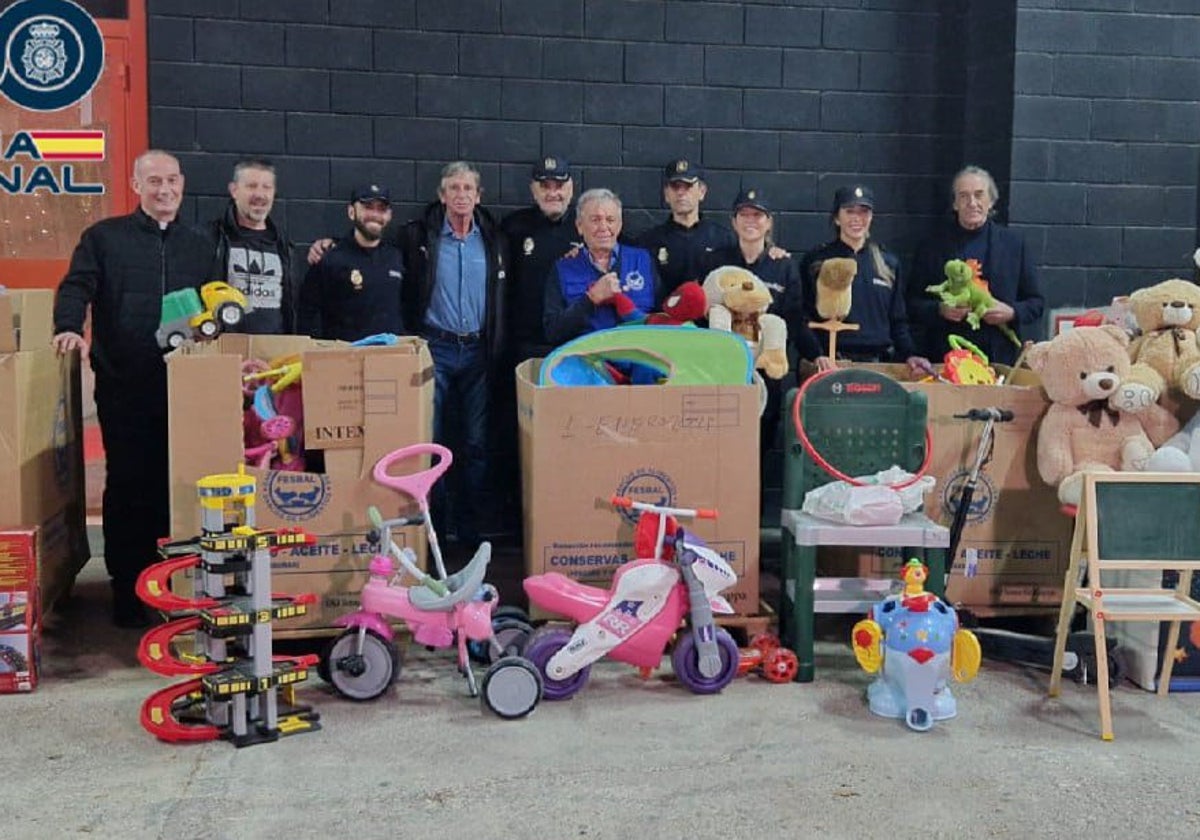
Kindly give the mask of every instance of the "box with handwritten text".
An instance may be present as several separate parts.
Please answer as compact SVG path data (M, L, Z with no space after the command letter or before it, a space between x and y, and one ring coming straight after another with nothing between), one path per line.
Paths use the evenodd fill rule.
M539 360L527 360L517 370L526 573L557 571L584 582L607 585L619 565L632 559L634 515L616 510L607 501L613 494L670 506L718 509L717 520L688 523L696 533L730 562L740 578L737 587L724 593L740 615L759 613L759 402L756 386L667 386L541 387L536 385Z

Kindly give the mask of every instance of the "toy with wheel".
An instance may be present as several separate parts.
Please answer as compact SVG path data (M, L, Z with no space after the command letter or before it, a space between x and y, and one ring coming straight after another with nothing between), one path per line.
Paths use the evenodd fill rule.
M656 534L652 552L618 568L610 590L579 583L557 572L527 577L523 584L531 603L579 623L573 628L549 625L534 632L523 652L542 674L545 698L555 700L570 698L587 683L591 664L604 657L634 665L645 673L658 666L674 637L671 660L678 681L697 694L719 693L737 674L739 655L737 645L725 630L715 625L713 612L732 613L733 609L719 593L737 582L736 574L724 559L687 530L673 525L676 518L716 518L716 511L665 507L614 497L609 501L615 506L641 511L639 531Z
M788 648L782 646L777 636L769 633L761 633L752 638L748 647L740 650L739 654L738 677L753 673L772 683L787 683L794 679L799 668L799 662L795 653Z
M378 482L416 500L419 513L385 520L375 508L369 511L373 528L368 537L377 550L369 566L369 578L361 593L361 609L333 622L346 629L328 645L321 657L317 672L343 696L356 702L380 697L400 675L402 664L391 622L403 620L416 643L433 648L456 647L458 669L467 681L470 696L479 696L487 709L504 719L522 718L534 710L542 698L542 677L535 666L519 654L519 645L501 638L493 627L498 600L495 588L484 581L491 556L491 543L484 542L469 563L459 572L447 575L428 509L429 490L451 465L451 451L436 444L416 444L387 454L374 466L373 477ZM409 525L425 525L437 577L421 571L411 548L398 546L392 531ZM490 666L477 684L467 647L474 641L488 647ZM388 471L396 464L430 457L431 466L397 476ZM403 585L408 576L417 581L413 586Z

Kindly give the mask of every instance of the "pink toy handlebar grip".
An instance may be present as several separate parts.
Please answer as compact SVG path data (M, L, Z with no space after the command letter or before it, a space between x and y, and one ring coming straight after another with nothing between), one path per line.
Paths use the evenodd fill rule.
M451 466L453 459L452 452L446 447L433 443L419 443L395 450L383 456L376 464L373 470L373 477L376 482L385 486L405 492L417 499L423 504L427 502L430 488ZM406 459L420 457L425 455L434 455L438 459L427 469L400 476L389 475L388 470L395 463Z

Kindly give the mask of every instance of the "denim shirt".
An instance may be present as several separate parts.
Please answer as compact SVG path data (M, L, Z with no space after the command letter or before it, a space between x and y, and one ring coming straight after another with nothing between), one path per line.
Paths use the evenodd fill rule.
M436 277L429 307L425 320L427 324L440 329L460 334L481 332L484 321L487 277L487 257L482 235L474 221L464 238L456 237L447 218L443 224L437 256Z

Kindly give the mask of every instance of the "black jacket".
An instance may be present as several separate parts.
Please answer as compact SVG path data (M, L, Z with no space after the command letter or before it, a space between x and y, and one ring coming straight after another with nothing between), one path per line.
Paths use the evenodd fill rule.
M705 266L713 265L713 254L719 250L737 248L737 238L728 224L721 224L702 214L697 223L690 228L686 228L677 223L672 216L636 237L633 243L650 252L657 265L664 295L670 294L682 283L692 280L703 283L707 272Z
M904 287L898 258L871 239L857 252L839 238L807 253L801 262L800 275L802 287L803 311L802 317L805 323L824 320L817 314L816 281L824 261L835 258L852 258L859 266L851 287L851 310L845 321L859 326L857 331L841 332L836 345L852 357L856 354L874 355L894 361L903 361L916 354L909 327ZM802 356L811 360L828 353L828 332L817 329L817 354L797 344ZM878 271L875 253L887 268L886 272Z
M297 329L300 334L320 339L333 339L351 342L380 333L405 334L401 313L401 292L404 276L402 256L393 243L384 241L371 248L363 248L352 235L339 240L320 262L310 266L302 283L297 313Z
M211 242L192 228L175 221L163 229L139 208L131 214L102 220L84 231L72 256L68 272L57 291L54 310L55 332L82 332L89 305L92 313L91 362L98 378L136 388L159 381L165 389L165 367L155 334L161 320L163 295L188 287L198 288L207 281L212 262Z
M1020 350L995 327L984 323L977 332L965 322L953 324L940 316L938 297L924 290L927 286L939 284L945 279L944 266L946 261L962 257L964 244L976 234L964 230L954 221L950 221L917 249L912 272L907 284L908 312L915 333L919 336L918 349L930 359L940 360L948 350L947 336L954 332L976 344L994 363L1013 364ZM990 221L979 235L986 238L986 258L982 267L982 274L993 297L1013 307L1016 316L1009 325L1021 339L1033 337L1044 312L1044 303L1032 257L1019 233Z
M574 206L557 220L551 220L535 205L515 211L504 218L501 225L509 246L509 300L506 308L510 321L508 334L513 344L514 364L528 358L545 356L553 347L545 337L543 322L544 288L557 260L577 244L582 244L582 238L577 232Z
M278 256L278 268L266 265L259 266L259 272L278 271L282 288L279 312L269 308L258 308L254 298L241 278L230 276L229 265L230 246L243 244L243 237L236 220L234 201L230 200L222 217L213 220L204 227L204 234L209 238L213 248L213 260L209 279L227 281L247 295L252 306L257 306L247 313L243 321L234 331L249 333L293 333L295 325L296 289L291 273L291 245L285 233L269 216L266 221L267 228L263 240L272 244L271 252L262 256Z
M405 279L401 289L403 321L410 332L421 335L436 280L437 255L442 228L445 221L445 207L439 202L431 202L426 208L422 217L409 222L396 233L404 257ZM490 212L478 206L473 217L483 238L488 264L483 331L489 363L494 365L504 362L508 337L506 323L508 244Z

